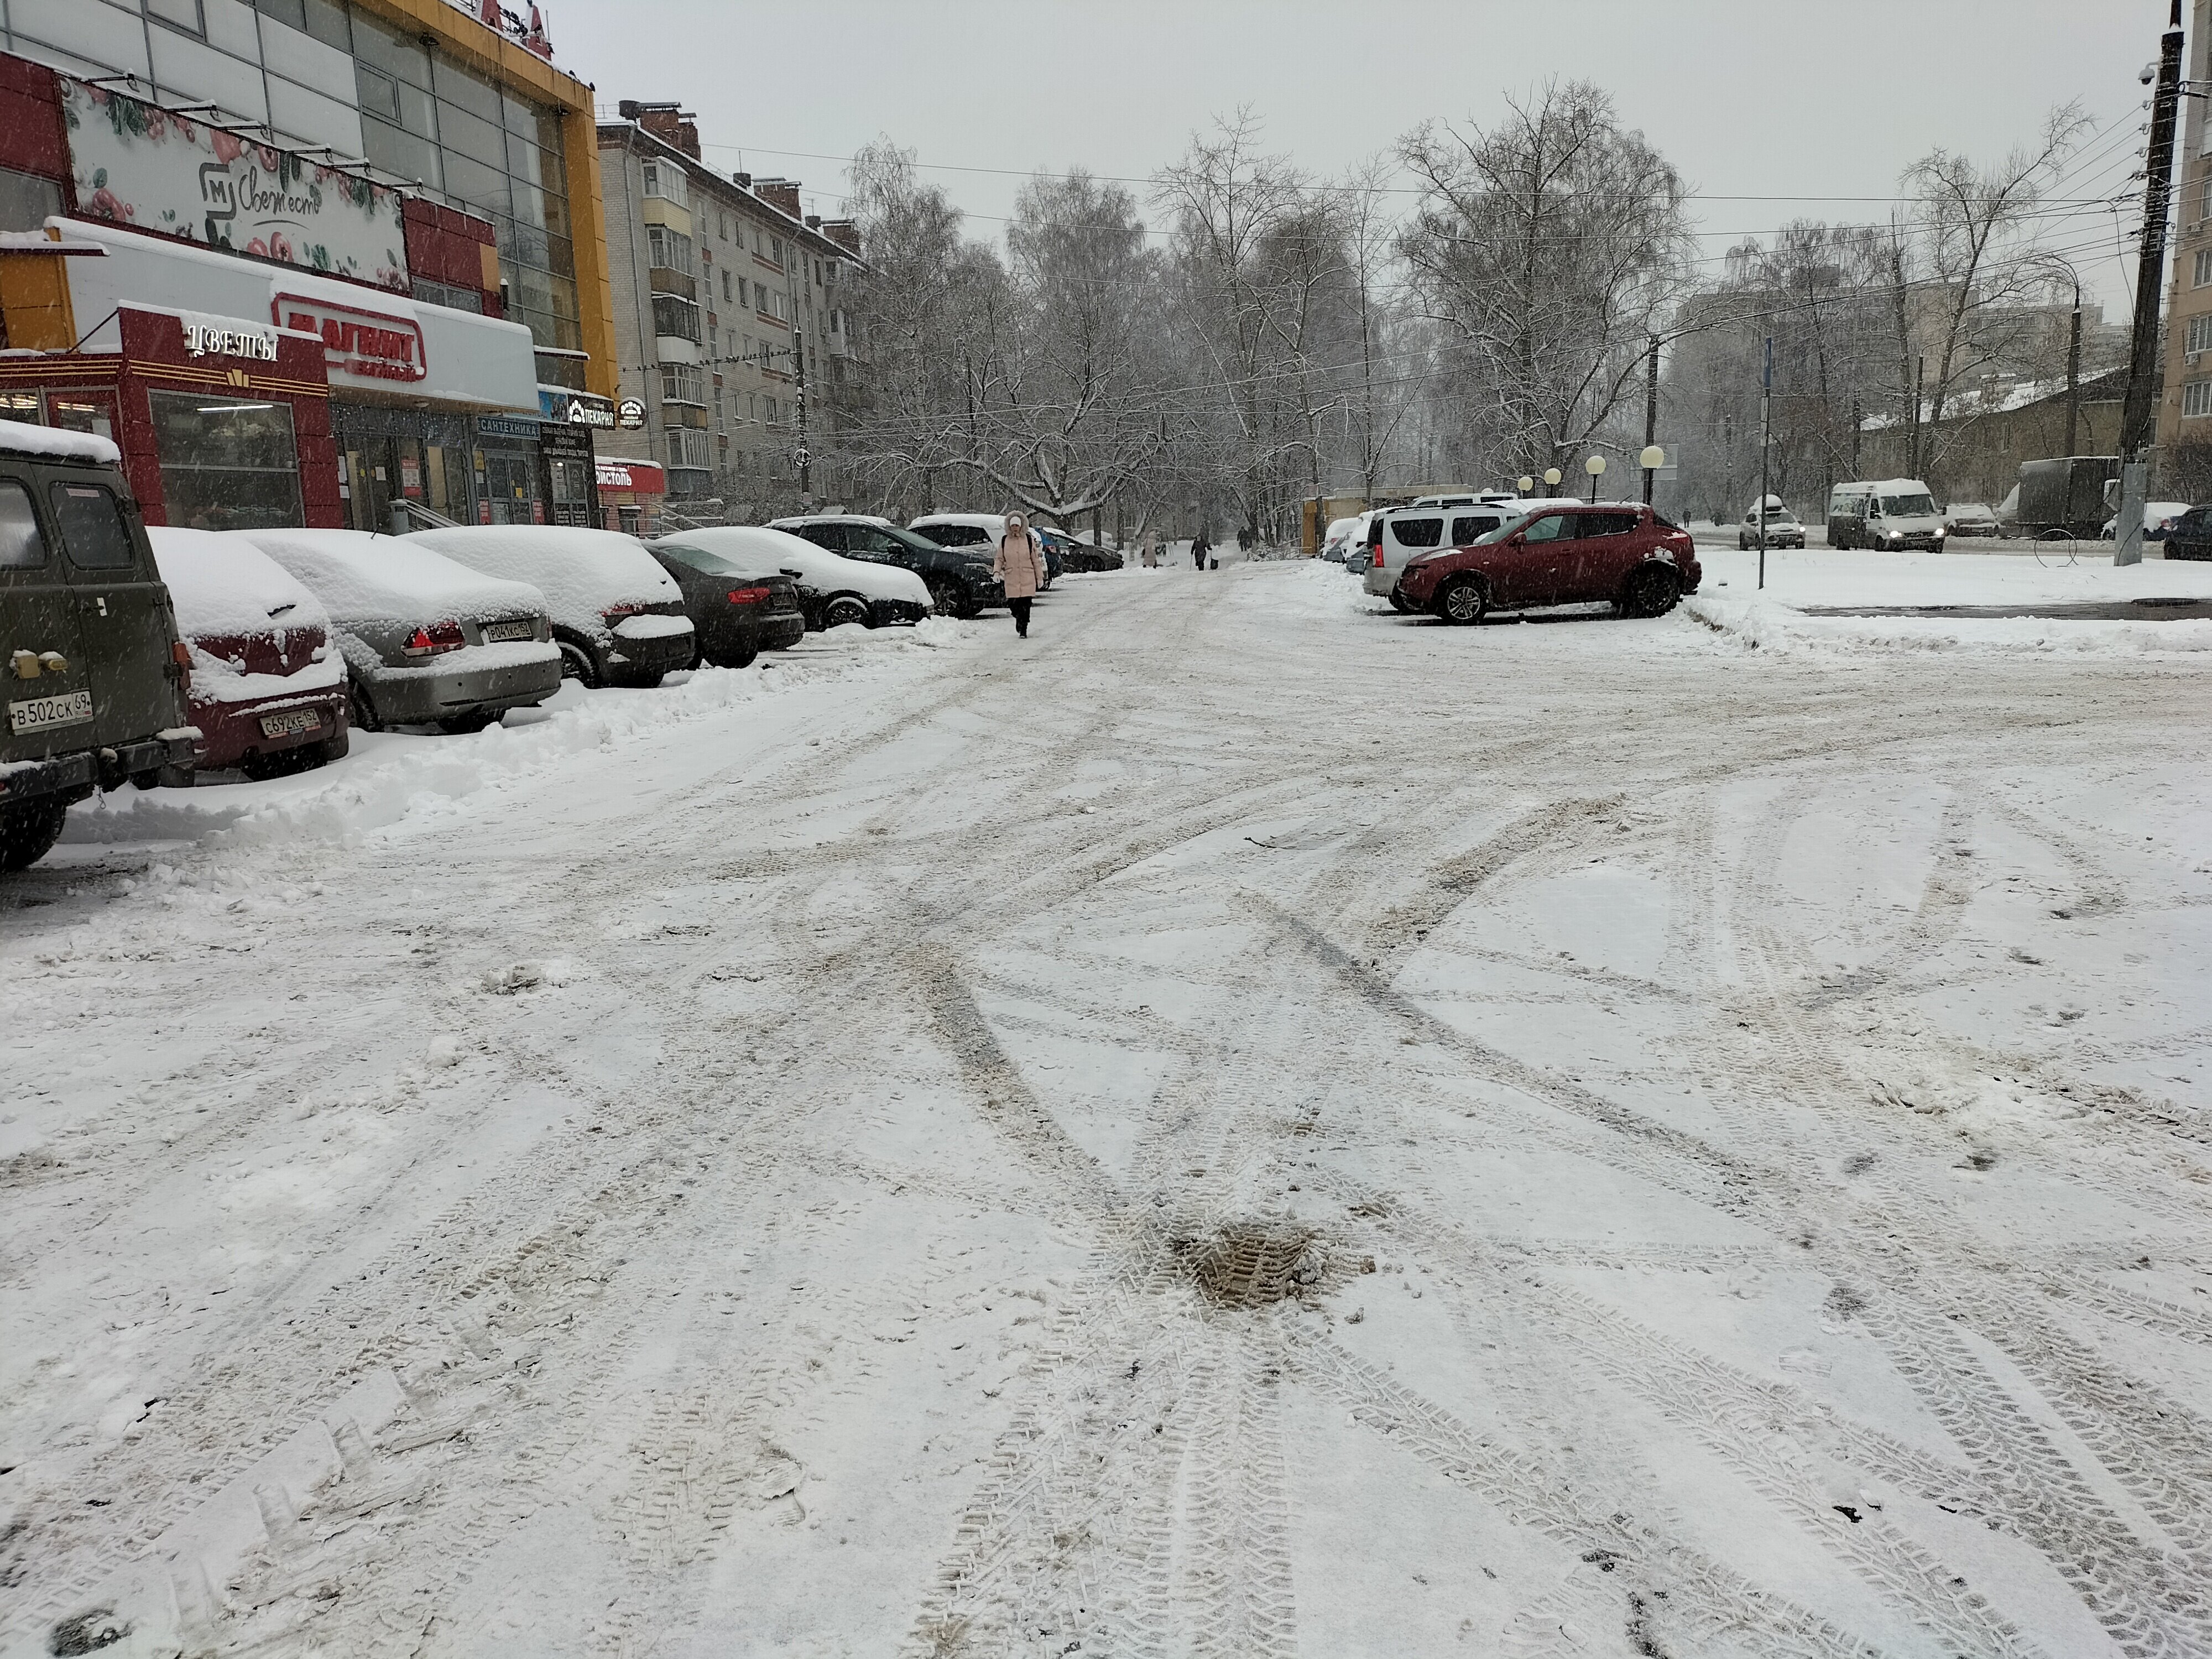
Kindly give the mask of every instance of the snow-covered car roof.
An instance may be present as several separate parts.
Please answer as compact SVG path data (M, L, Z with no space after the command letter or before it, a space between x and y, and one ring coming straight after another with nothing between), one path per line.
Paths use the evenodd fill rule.
M278 630L329 628L329 617L322 604L300 580L240 534L149 526L148 533L160 574L168 589L180 633L191 641L222 635L251 635Z
M489 577L411 539L349 530L276 528L224 532L250 541L308 587L339 625L354 626L379 622L412 623L446 619L509 617L523 613L542 616L547 609L544 595L532 585Z
M1993 516L1990 507L1984 503L1975 501L1953 502L1946 510L1952 515L1977 514L1985 516Z
M568 627L590 630L605 626L603 611L611 606L681 603L681 588L633 536L588 527L530 525L436 527L412 532L406 539L425 545L483 574L530 584L543 594L551 617Z
M932 524L956 524L978 526L1003 532L1006 515L985 513L961 512L939 512L919 516L909 521L908 528L912 529Z
M716 554L757 575L796 571L800 583L822 593L852 592L866 598L931 603L927 587L915 573L896 567L846 558L791 532L767 526L720 526L674 532L658 539L654 545L669 548L688 545Z
M827 513L787 516L770 521L766 527L781 529L798 525L828 522L844 523L864 523L890 528L898 527L891 519L880 515L854 513Z
M26 422L0 420L0 451L47 459L112 465L119 463L119 449L111 440L101 436Z
M1329 523L1324 533L1324 540L1331 539L1341 533L1348 532L1360 523L1364 515L1353 515L1334 520Z

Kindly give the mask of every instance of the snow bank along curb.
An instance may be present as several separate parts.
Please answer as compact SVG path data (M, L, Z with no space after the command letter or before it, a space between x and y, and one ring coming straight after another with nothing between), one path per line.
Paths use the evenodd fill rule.
M477 734L380 741L359 737L355 757L277 783L121 792L94 798L72 808L62 840L74 843L194 840L224 845L260 845L302 838L340 842L444 810L474 793L554 769L573 756L612 748L621 741L772 697L781 691L886 669L939 648L981 642L981 627L932 617L909 629L870 631L853 625L808 638L799 648L744 670L702 669L656 690L587 693L564 684L564 706L514 726L495 725Z
M1848 654L1873 653L1950 651L2097 655L2188 654L2212 652L2212 621L2109 622L2044 618L1875 617L1813 617L1771 599L1734 599L1706 590L1683 600L1685 614L1719 633L1736 638L1752 648Z

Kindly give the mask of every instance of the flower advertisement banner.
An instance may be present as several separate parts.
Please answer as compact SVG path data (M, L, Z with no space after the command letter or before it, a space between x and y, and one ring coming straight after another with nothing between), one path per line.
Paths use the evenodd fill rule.
M82 216L408 292L399 195L397 191L106 88L59 76L79 211Z

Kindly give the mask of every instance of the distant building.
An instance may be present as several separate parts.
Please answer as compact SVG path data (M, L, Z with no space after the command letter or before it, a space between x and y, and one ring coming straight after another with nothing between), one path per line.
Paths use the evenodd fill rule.
M856 385L854 340L845 301L860 252L855 226L802 214L798 180L720 173L703 163L696 119L675 105L623 102L621 121L598 127L623 398L644 405L644 426L610 434L605 449L665 466L671 512L753 518L837 499L830 459Z
M1867 418L1861 428L1862 478L1911 475L1916 444L1921 459L1918 471L1944 502L1978 501L1995 507L2017 483L2021 461L2072 454L2115 454L2128 372L2124 367L2082 378L2075 403L2075 439L2070 452L2067 444L2069 403L2064 380L1985 383L1948 401L1940 422L1931 420L1932 406L1923 406L1917 435L1905 416L1886 415Z

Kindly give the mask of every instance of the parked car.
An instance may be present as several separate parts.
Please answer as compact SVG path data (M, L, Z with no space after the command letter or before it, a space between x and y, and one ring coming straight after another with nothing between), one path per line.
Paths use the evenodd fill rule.
M264 551L322 603L348 670L350 724L364 732L410 724L434 724L450 732L479 730L510 708L534 706L559 689L562 666L543 595L530 585L487 577L414 540L350 530L273 528L228 532Z
M1123 559L1118 552L1097 546L1084 538L1044 527L1036 532L1045 548L1048 569L1057 557L1057 569L1086 574L1121 569Z
M1514 519L1469 546L1419 552L1407 563L1398 584L1407 605L1454 623L1476 623L1488 611L1582 602L1610 601L1626 616L1656 617L1672 609L1681 595L1697 591L1702 574L1690 534L1638 503L1548 504Z
M1006 517L997 514L966 513L946 513L924 515L910 521L908 528L945 547L983 549L987 556L995 556L996 548L1006 532ZM1042 544L1048 572L1043 586L1047 590L1063 571L1062 556L1048 544Z
M1508 504L1474 502L1447 508L1403 507L1379 511L1370 517L1365 536L1370 560L1363 577L1364 592L1389 599L1395 608L1401 611L1420 609L1398 590L1399 579L1408 561L1420 553L1443 548L1464 548L1517 518L1539 503L1516 500Z
M1802 550L1805 545L1804 526L1778 495L1765 496L1765 545L1770 549L1792 547ZM1760 507L1756 502L1746 511L1739 527L1739 550L1748 550L1759 545L1760 526Z
M240 770L252 779L325 763L345 756L349 747L347 675L322 605L301 582L250 542L229 534L155 526L147 533L191 659L191 716L201 733L197 758L198 771Z
M0 871L21 870L44 856L59 836L70 804L128 781L148 787L192 763L195 733L188 722L189 658L112 442L99 436L0 421L0 676L6 678L6 725L0 732Z
M789 532L844 557L900 567L920 575L939 613L964 618L975 617L984 606L1004 604L1003 586L993 574L994 547L974 544L947 546L876 516L844 514L803 516L777 520L769 527Z
M1944 523L1948 536L1954 538L1999 538L2003 532L1996 515L1987 504L1976 502L1954 502L1944 513Z
M871 628L916 623L933 611L933 602L920 576L897 567L845 557L789 532L764 526L720 526L678 532L660 539L716 554L751 574L779 572L793 579L807 628L816 630L856 623Z
M2160 501L2145 503L2143 507L2144 538L2147 542L2161 543L2166 539L2176 522L2191 508L2186 502ZM2100 532L2102 540L2115 540L2118 518L2115 514L2104 521Z
M750 666L762 650L786 650L803 637L806 627L793 579L775 570L765 574L746 569L717 554L665 539L647 544L647 550L678 584L694 628L696 643L694 661L732 669Z
M1362 515L1353 515L1331 520L1323 535L1320 551L1322 558L1333 562L1342 563L1353 537L1361 522Z
M2175 520L2164 544L2164 556L2169 560L2212 561L2212 505L2196 505Z
M1946 532L1944 520L1936 508L1927 484L1917 479L1893 479L1837 484L1832 491L1828 512L1827 537L1831 549L1867 548L1880 550L1900 550L1917 547L1941 552Z
M529 584L544 594L565 676L592 688L601 684L655 687L668 672L689 666L696 653L696 641L679 586L634 537L599 529L536 525L479 526L422 529L409 537L482 574Z

